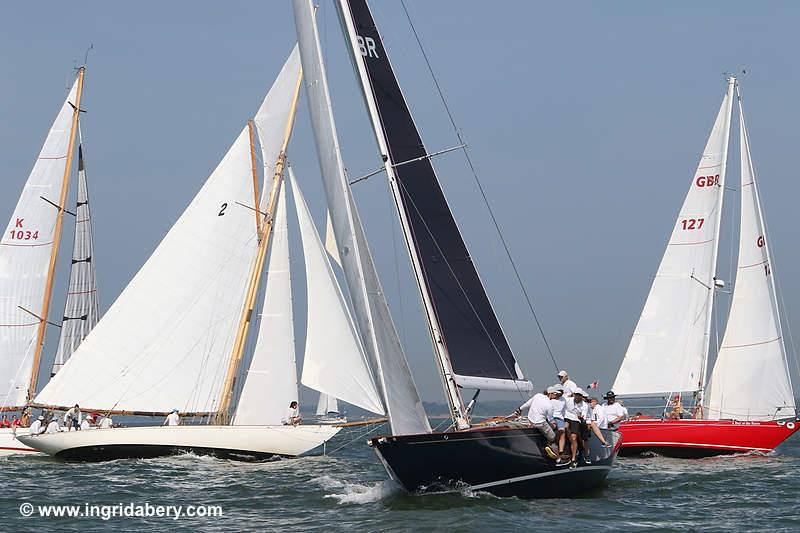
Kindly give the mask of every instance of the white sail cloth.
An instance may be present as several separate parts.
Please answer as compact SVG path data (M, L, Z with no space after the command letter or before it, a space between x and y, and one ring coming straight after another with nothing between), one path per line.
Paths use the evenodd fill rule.
M766 233L744 117L740 100L741 198L741 221L737 273L728 322L706 396L706 417L712 419L765 420L795 417L795 400L791 384L782 334Z
M77 90L77 81L70 91L51 128L25 185L7 226L0 238L0 406L23 406L26 402L29 383L32 373L36 339L40 320L31 314L41 315L58 210L53 204L58 204L67 156L72 116Z
M308 299L306 341L303 370L301 380L304 385L377 414L384 414L381 399L371 375L366 356L333 271L323 244L317 231L301 191L290 167L289 172L301 234L305 261Z
M65 365L36 398L37 403L63 406L77 403L94 408L136 411L167 411L174 408L191 412L209 412L217 408L256 248L256 233L252 211L239 205L252 205L253 194L248 131L246 127L193 200L119 297Z
M266 275L264 302L255 347L233 420L233 425L280 425L290 402L299 400L297 379L291 286L288 226L285 186L281 186L276 205Z
M332 110L312 0L293 0L293 7L311 119L330 214L358 329L373 372L377 377L394 434L402 434L430 432L430 427L391 318L352 197L341 156Z
M67 294L58 347L52 370L52 375L56 374L96 324L100 318L94 255L93 251L92 224L85 167L83 143L79 128L79 152L76 207L75 212L75 228L69 286Z
M328 395L324 393L320 393L315 414L319 416L323 416L329 413L339 413L338 401L335 397Z
M727 91L685 200L681 209L639 320L613 386L614 391L619 395L641 395L699 390L703 388L704 368L708 347L720 218L722 205L732 102L732 83Z

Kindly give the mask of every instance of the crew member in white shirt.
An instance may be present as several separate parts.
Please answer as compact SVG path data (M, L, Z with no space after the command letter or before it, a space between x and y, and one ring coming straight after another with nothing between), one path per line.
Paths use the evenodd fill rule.
M64 416L64 424L67 428L67 431L71 431L72 429L79 430L82 420L82 414L78 404L75 404L75 406L67 411Z
M598 402L597 398L593 397L589 399L590 411L590 421L589 425L591 430L599 439L603 446L607 448L611 446L605 439L605 438L600 430L607 427L603 406Z
M567 399L567 404L565 414L571 447L571 459L570 468L577 468L577 460L578 442L580 440L583 450L583 456L585 464L591 464L589 453L588 439L590 438L590 431L587 423L590 418L589 407L588 403L584 400L586 394L581 388L577 388L574 392L572 397Z
M80 429L83 430L87 430L91 429L91 425L93 421L92 416L91 414L88 414L83 420L80 425Z
M50 434L59 433L60 429L58 421L58 418L54 413L48 424L45 433Z
M564 387L560 383L551 387L556 390L556 395L551 401L554 411L554 418L556 426L558 445L558 458L556 461L556 466L565 466L570 463L561 459L564 453L566 442L566 424L565 420L566 400L564 397Z
M628 411L624 406L616 402L615 398L615 394L613 391L609 391L602 397L608 402L603 407L603 409L608 429L617 429L620 422L625 421L628 417Z
M560 370L557 375L559 380L561 384L564 388L564 397L567 398L571 397L578 388L579 388L574 381L570 379L568 373L564 370Z
M46 428L42 427L44 419L44 416L41 415L31 424L29 429L30 435L38 435L42 433Z
M100 423L99 426L100 429L108 429L112 428L113 424L113 422L110 414L108 414L102 418Z
M519 415L527 409L528 411L527 417L532 424L547 440L547 444L544 448L545 453L552 459L559 458L553 448L555 444L556 436L554 430L555 424L553 414L553 405L550 400L555 398L557 394L554 387L550 387L543 393L537 393L521 406L517 409L516 414Z
M162 425L171 426L176 426L180 425L180 417L178 413L178 409L173 409L171 413L167 417Z
M290 425L295 426L301 423L301 418L299 412L299 405L297 401L292 401L287 409L286 413L282 421L283 425Z

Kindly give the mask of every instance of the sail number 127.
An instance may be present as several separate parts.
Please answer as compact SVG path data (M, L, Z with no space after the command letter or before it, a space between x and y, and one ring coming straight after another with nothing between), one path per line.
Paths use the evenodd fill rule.
M701 229L704 223L704 218L689 218L680 220L680 223L683 230L697 230Z

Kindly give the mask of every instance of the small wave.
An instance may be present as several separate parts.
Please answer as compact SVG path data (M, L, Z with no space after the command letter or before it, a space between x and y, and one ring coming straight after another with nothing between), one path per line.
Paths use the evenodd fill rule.
M381 481L375 483L369 484L354 483L335 479L329 476L322 476L317 479L325 490L334 491L333 493L324 495L325 498L334 498L341 504L363 504L376 502L382 500L399 491L397 484L389 480Z

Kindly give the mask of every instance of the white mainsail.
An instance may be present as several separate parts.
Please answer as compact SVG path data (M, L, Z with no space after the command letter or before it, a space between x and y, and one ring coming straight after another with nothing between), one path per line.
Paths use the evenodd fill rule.
M338 142L312 0L292 0L311 118L328 205L356 322L373 371L379 377L375 381L379 384L394 434L402 434L430 432L430 427L384 297L351 193L344 168Z
M79 128L77 196L75 215L75 227L70 277L59 341L53 366L51 376L56 374L96 324L100 317L94 254L93 249L92 224L84 159L82 135Z
M701 390L704 385L705 364L708 354L719 230L724 188L734 82L731 77L728 88L689 190L678 217L646 302L613 386L615 393L623 395L640 395Z
M56 222L59 212L56 206L59 201L69 146L70 130L78 84L76 80L52 126L20 196L6 229L0 237L0 406L7 407L25 405L32 372L36 340L43 304Z
M323 416L329 413L339 413L339 410L337 398L331 396L324 393L320 393L316 410L315 414L319 416Z
M176 408L186 412L210 412L216 409L232 348L255 251L257 237L252 211L239 205L252 205L253 192L248 129L245 128L196 196L132 280L61 370L36 397L36 403L63 406L78 403L91 408L146 412L161 412Z
M304 385L377 414L384 414L380 397L370 372L366 356L333 271L323 244L317 231L301 191L290 167L289 172L301 234L306 270L308 303L307 308L307 325L304 362L301 381Z
M257 340L233 420L233 425L279 425L291 401L298 401L298 395L291 285L288 229L285 186L281 186L275 210L272 238L267 266L264 300Z
M706 398L706 417L711 419L768 420L795 417L795 400L790 380L786 353L782 333L765 227L741 101L739 98L740 147L741 155L741 221L737 272L731 307L723 340L711 377Z

